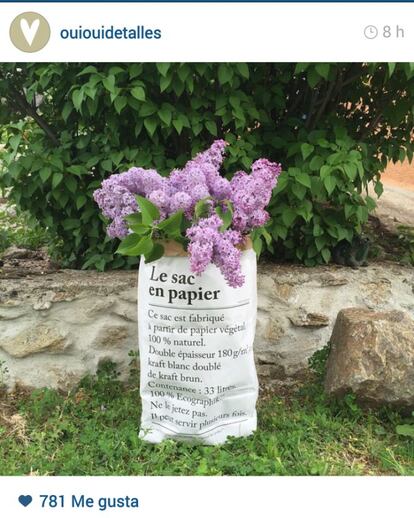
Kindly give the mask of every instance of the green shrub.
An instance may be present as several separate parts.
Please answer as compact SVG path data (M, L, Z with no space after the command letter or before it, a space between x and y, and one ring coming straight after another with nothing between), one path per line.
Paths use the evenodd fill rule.
M61 252L66 264L79 267L116 268L134 264L136 259L113 256L117 245L104 236L105 223L92 199L92 193L105 177L134 165L156 168L163 173L183 164L189 156L208 145L216 137L223 137L232 145L225 165L228 176L260 156L281 162L285 169L271 204L272 220L268 229L274 241L264 244L280 258L299 260L309 265L330 261L332 247L342 239L352 240L353 234L358 233L376 202L366 194L367 185L374 181L376 194L381 194L380 174L389 160L413 159L413 146L410 133L413 125L414 64L240 64L98 64L94 65L33 63L21 65L0 64L0 126L5 147L0 153L3 162L0 184L11 189L11 198L24 210L29 210L62 244Z

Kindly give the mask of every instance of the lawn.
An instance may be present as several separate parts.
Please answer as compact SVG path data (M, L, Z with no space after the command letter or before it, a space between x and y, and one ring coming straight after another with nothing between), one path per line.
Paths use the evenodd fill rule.
M261 396L258 407L258 431L249 438L230 439L223 447L185 445L168 440L158 445L147 444L138 438L138 426L140 413L139 394L135 377L128 386L119 382L112 365L103 366L97 376L84 379L76 389L66 396L49 389L3 394L0 400L0 475L286 475L414 475L414 427L411 420L389 410L363 411L350 395L341 403L329 402L324 395L319 376L300 388L283 395L267 392Z

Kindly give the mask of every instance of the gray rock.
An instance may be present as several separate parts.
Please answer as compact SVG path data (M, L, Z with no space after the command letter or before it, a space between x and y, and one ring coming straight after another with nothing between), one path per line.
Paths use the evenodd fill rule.
M354 393L360 401L372 406L389 405L404 408L414 408L414 321L407 313L400 311L377 312L358 308L348 308L339 312L331 338L331 350L328 361L325 388L328 394L339 397L349 392Z
M23 358L27 356L45 351L55 353L60 353L67 349L72 344L67 336L67 333L63 333L55 327L43 323L35 325L31 328L27 328L17 334L0 339L0 347L10 355L15 358Z
M18 382L30 386L72 386L81 376L95 372L99 359L106 358L118 363L122 375L128 376L128 351L137 349L137 271L112 271L106 272L63 270L42 275L28 275L22 269L20 278L15 277L12 270L7 278L0 272L0 359L5 361L10 372L9 387ZM347 307L371 308L376 311L404 310L414 315L414 269L389 263L371 265L359 270L335 266L308 268L295 265L279 265L262 263L258 269L258 301L259 307L255 343L255 351L261 384L292 384L303 377L313 353L328 343L338 311Z
M93 347L106 348L110 349L113 348L122 348L125 342L128 338L130 336L131 330L127 325L104 325L99 331L96 337L93 342Z
M289 316L289 319L294 326L300 327L304 327L315 328L324 327L329 325L329 317L326 315L318 313L311 313L301 312L298 314Z

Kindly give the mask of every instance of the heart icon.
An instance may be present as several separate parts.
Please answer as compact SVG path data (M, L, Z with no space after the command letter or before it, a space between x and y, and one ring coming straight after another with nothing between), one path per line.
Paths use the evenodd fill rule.
M22 506L27 507L32 501L32 496L30 495L20 495L18 498L18 500Z
M25 38L29 46L32 46L34 39L35 38L38 31L40 25L40 21L38 18L34 19L30 25L29 25L28 21L24 18L23 17L20 21L20 27Z

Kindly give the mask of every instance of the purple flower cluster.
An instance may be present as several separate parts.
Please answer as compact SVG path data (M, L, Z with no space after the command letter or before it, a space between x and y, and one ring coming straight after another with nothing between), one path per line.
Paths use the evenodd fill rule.
M160 212L160 219L164 219L179 210L183 210L186 218L194 224L188 231L190 262L192 271L200 275L211 262L219 267L229 285L236 287L243 284L244 279L241 273L240 260L241 251L238 247L250 231L265 224L269 216L265 209L270 200L272 190L275 186L282 167L263 158L253 163L251 175L239 170L230 181L221 176L219 171L222 164L227 143L222 140L216 140L211 147L188 162L183 169L173 170L168 177L164 178L155 171L134 167L123 173L110 176L94 194L94 198L105 216L112 220L107 229L108 236L122 238L129 233L124 217L139 210L134 195L138 194L144 196L157 206ZM217 206L224 210L228 201L233 205L233 214L231 228L223 232L219 230L223 223L214 211ZM204 198L210 206L210 213L207 217L196 220L194 213L196 203Z
M94 192L94 199L102 211L103 215L112 220L112 222L107 228L107 234L112 238L124 238L128 233L128 229L124 219L128 215L137 212L139 209L134 195L137 194L145 196L155 191L161 190L167 180L162 177L154 170L147 170L140 168L133 167L126 172L119 174L112 175L107 179L102 182L102 187Z
M245 233L253 228L263 226L268 220L269 216L265 208L268 204L270 200L272 191L276 184L278 176L281 172L281 168L280 164L273 163L265 159L260 159L253 163L252 168L252 173L249 175L242 171L236 173L230 182L230 199L233 204L234 210L232 226L236 230Z
M214 214L207 218L202 218L199 222L188 229L186 234L190 241L188 248L190 259L190 267L193 272L200 275L211 262L219 268L228 284L233 287L243 286L244 280L241 270L241 250L236 246L242 244L244 239L241 233L233 230L219 231L223 223L218 215Z

